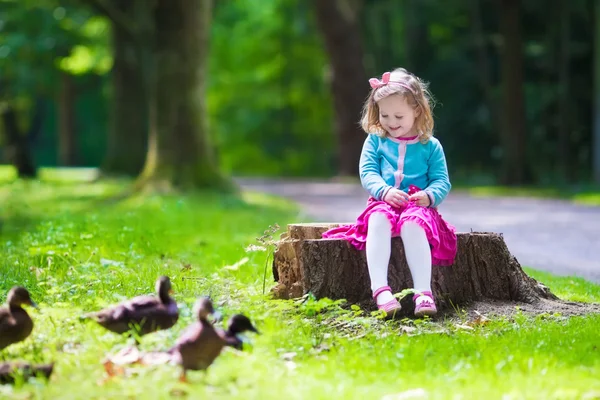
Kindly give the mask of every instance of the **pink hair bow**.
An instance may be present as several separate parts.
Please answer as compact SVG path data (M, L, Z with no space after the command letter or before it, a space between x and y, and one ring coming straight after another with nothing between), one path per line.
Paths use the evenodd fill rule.
M369 79L370 86L374 89L376 89L387 84L388 84L390 77L391 73L389 72L385 72L382 76L381 80L374 78Z

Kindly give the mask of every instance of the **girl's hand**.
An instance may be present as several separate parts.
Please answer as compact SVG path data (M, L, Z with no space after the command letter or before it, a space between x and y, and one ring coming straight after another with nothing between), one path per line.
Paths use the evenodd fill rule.
M391 205L395 207L402 207L409 199L408 194L396 188L391 188L384 197L384 201Z
M408 197L410 201L414 201L416 205L424 207L428 207L430 204L430 200L428 195L424 191L420 191Z

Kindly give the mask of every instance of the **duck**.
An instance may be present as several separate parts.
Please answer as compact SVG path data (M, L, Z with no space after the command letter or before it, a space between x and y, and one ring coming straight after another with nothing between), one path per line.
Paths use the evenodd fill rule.
M37 304L31 299L30 294L27 289L21 286L14 286L9 291L7 297L7 306L0 308L0 351L12 344L20 342L26 339L32 332L34 325L33 321L25 309L22 308L22 305L27 305L38 308Z
M31 377L42 376L49 380L54 368L54 363L42 364L32 364L25 362L17 361L15 362L5 362L0 364L0 384L10 384L15 383L15 376L20 375L26 380Z
M165 330L172 327L177 323L179 316L179 310L176 301L170 296L172 289L170 278L166 276L160 276L156 281L155 288L158 296L138 296L113 306L108 307L97 312L88 314L86 317L94 320L101 326L110 331L118 334L129 333L130 337L133 333L140 337L161 330ZM138 340L136 336L136 344Z
M242 314L235 314L230 318L227 330L220 329L217 331L221 337L225 340L226 344L225 345L241 351L243 350L243 341L238 335L248 331L260 334L256 327L252 323L248 317Z
M186 328L177 339L174 346L167 351L172 357L173 361L181 366L182 370L179 381L183 382L187 382L187 371L191 370L196 371L206 371L220 354L222 350L227 344L224 334L220 334L208 319L209 316L215 313L212 302L208 297L201 297L196 302L194 308L196 309L197 321Z
M248 317L242 314L235 314L230 318L227 330L214 327L207 317L216 315L212 302L208 297L197 299L194 306L198 320L184 330L171 348L167 350L149 351L141 351L135 347L127 347L112 355L107 356L103 363L108 376L114 376L125 372L124 366L137 364L146 366L164 364L178 365L183 369L179 380L187 383L187 370L206 370L215 360L225 347L231 347L239 351L243 350L243 342L237 335L247 331L251 331L259 334L258 330L252 323Z

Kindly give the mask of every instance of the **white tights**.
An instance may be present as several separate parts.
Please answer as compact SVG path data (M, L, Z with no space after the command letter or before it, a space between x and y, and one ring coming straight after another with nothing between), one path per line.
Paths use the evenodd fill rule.
M369 273L371 281L371 288L373 292L379 288L388 285L388 268L391 252L392 226L385 214L378 212L372 214L369 218L366 242L366 254ZM432 267L431 252L424 229L414 222L405 222L402 227L401 236L404 246L407 261L414 283L414 289L421 291L430 291L431 273ZM392 295L388 290L379 294L376 300L377 304L383 304L393 299Z

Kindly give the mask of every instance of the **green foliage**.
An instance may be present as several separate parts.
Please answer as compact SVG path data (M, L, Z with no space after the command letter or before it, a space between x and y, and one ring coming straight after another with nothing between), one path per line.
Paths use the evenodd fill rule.
M222 164L227 171L242 175L258 174L321 175L331 173L332 153L333 147L329 88L324 81L325 55L315 29L308 3L291 0L243 0L232 2L217 2L212 30L208 99L212 135L221 152Z
M57 105L55 101L58 96L62 72L79 76L74 79L76 97L74 110L79 143L82 156L90 165L98 165L102 157L106 132L106 117L103 104L107 96L102 91L103 81L97 80L90 86L88 77L107 74L113 62L109 43L109 23L105 18L96 16L86 7L82 7L82 3L68 0L5 0L0 3L0 84L0 101L9 102L19 113L19 124L26 133L31 121L34 105L37 100L43 100L44 117L40 136L33 139L36 164L55 165L57 144L56 119ZM86 104L89 97L93 97L93 104Z
M294 0L241 0L215 2L211 39L207 95L212 138L219 150L221 164L226 171L240 175L264 174L325 176L334 174L333 110L328 82L329 74L327 57L315 24L310 2ZM500 3L489 0L476 1L454 0L447 8L432 0L365 0L360 15L363 33L364 61L369 75L376 75L395 67L404 66L427 81L437 101L435 109L436 133L443 142L453 180L481 184L496 184L496 172L503 156L499 138L502 87L500 68L502 39L499 32ZM110 23L86 2L69 0L5 0L0 2L0 79L2 86L0 98L14 101L21 112L22 125L27 127L28 115L36 96L43 96L51 102L44 128L44 138L35 144L36 159L46 165L56 164L55 103L59 69L79 76L76 85L85 99L78 98L76 108L82 156L88 166L98 165L104 154L108 116L105 111L110 98L109 79L89 80L89 76L108 75L112 62L109 40ZM565 6L548 8L545 3L522 3L523 35L525 98L527 122L527 148L538 184L557 184L560 166L558 162L562 89L560 85L559 67L564 58L560 53L561 25L567 17L570 23L567 35L569 76L568 105L568 156L571 181L585 181L590 176L591 154L590 148L592 119L589 106L593 99L589 84L593 80L589 66L593 55L591 2L572 2ZM482 25L478 31L476 15Z
M1 94L6 99L24 93L33 96L40 94L50 95L55 88L58 72L54 66L58 64L66 71L80 73L91 71L105 73L110 66L107 23L104 19L94 17L85 7L63 6L61 0L23 1L0 1L0 12L3 16L0 26L0 40L2 44L0 52L0 67L2 71L2 78L6 86Z
M41 308L29 311L36 324L31 337L2 351L2 357L42 363L56 361L56 367L49 383L34 379L0 387L0 397L22 399L72 398L77 399L125 397L167 399L180 396L191 398L329 399L412 398L445 399L450 392L454 398L525 399L595 398L600 388L597 377L600 372L597 341L600 317L593 315L568 318L549 314L532 317L517 309L512 316L470 319L465 313L462 319L384 321L340 300L306 298L286 301L271 300L261 294L265 253L245 251L269 225L284 225L298 219L297 211L289 202L261 194L245 193L243 200L211 193L115 199L130 182L109 181L83 184L81 176L46 176L61 183L17 182L0 186L0 217L3 223L0 240L3 257L0 263L0 301L4 302L7 289L15 284L24 284ZM174 328L142 338L140 349L167 349L193 319L191 307L196 296L210 294L227 321L233 313L245 312L262 333L258 336L248 334L243 353L225 351L205 375L191 372L188 385L177 382L178 370L174 366L130 367L128 375L107 380L102 359L126 346L126 339L78 319L82 314L135 295L153 292L154 281L159 274L170 275L182 317ZM527 270L567 300L599 301L600 287L580 279L564 278Z
M60 69L75 75L79 75L92 72L101 75L108 73L112 66L112 53L108 41L110 30L110 23L106 18L97 16L92 16L85 21L79 29L71 20L61 19L61 25L66 30L75 30L80 33L81 39L72 48L70 54L57 60Z

